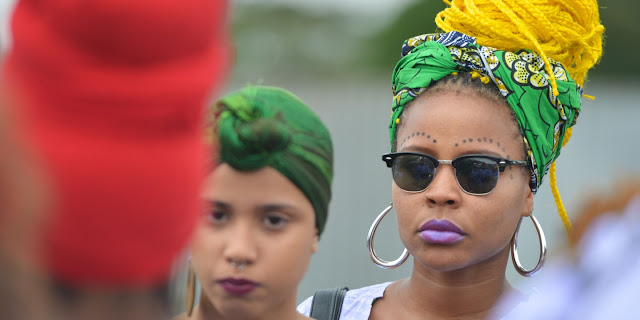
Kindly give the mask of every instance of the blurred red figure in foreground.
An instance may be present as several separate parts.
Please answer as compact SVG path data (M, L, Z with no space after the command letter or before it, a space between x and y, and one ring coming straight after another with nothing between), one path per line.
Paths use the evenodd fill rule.
M205 170L205 148L202 135L204 107L226 73L229 51L226 23L227 2L216 0L174 1L170 0L47 0L25 0L18 2L12 19L13 45L3 66L2 77L22 99L17 112L24 118L25 140L33 147L51 186L53 205L48 209L49 221L43 251L44 264L56 283L66 286L89 288L142 288L166 285L172 261L185 245L200 211L199 191Z

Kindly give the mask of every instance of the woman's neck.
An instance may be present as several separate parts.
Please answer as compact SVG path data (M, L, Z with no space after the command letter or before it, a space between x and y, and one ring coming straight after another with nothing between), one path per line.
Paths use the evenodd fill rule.
M202 296L199 304L194 308L193 315L187 319L200 320L216 319L223 320L276 320L280 319L285 320L295 320L310 319L297 312L296 307L295 292L291 298L286 299L282 303L275 305L265 306L264 311L253 315L243 312L227 312L230 314L226 314L217 308L210 300L203 296ZM259 301L256 303L264 303L263 301Z
M415 262L411 277L397 284L396 291L412 314L428 315L440 319L484 319L504 291L511 288L504 275L509 254L509 246L492 258L470 267L459 270L442 272L427 268Z

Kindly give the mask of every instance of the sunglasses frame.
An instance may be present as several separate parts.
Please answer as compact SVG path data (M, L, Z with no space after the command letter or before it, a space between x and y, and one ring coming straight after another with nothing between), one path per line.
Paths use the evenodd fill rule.
M434 172L433 174L434 178L437 173L437 169L440 164L450 164L454 169L454 175L457 183L461 190L466 193L472 195L486 195L492 192L495 188L495 186L489 191L485 193L473 193L466 190L461 186L457 176L456 167L456 163L467 158L480 158L489 159L495 161L498 166L498 180L500 172L504 172L505 168L509 166L529 166L529 162L525 160L511 160L493 156L481 154L471 154L465 155L449 160L440 160L432 156L426 154L414 152L395 152L382 155L382 159L386 164L388 168L392 168L395 160L399 157L405 155L410 155L424 157L433 163L434 167ZM402 190L409 193L419 193L425 191L430 185L433 180L423 189L415 191L406 190L398 186ZM394 183L396 183L394 178Z

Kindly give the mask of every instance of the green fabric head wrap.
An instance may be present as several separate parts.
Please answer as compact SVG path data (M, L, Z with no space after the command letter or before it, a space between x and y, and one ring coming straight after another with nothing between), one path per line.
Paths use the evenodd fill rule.
M316 114L296 96L285 90L273 87L252 86L228 95L216 103L217 128L219 141L220 162L228 164L237 170L246 171L256 170L266 166L276 169L296 185L310 201L315 211L318 231L322 233L327 218L329 201L331 197L331 185L333 173L333 148L329 132Z
M561 64L551 60L553 76L556 80L559 96L554 96L543 61L536 53L528 50L510 52L477 45L474 38L458 32L453 31L445 34L427 34L415 37L405 41L402 52L403 58L397 63L393 73L392 84L394 96L391 121L389 128L392 147L395 140L398 122L405 106L435 82L455 72L465 71L478 72L491 79L498 88L515 114L517 122L523 135L528 152L532 175L530 184L532 191L536 192L553 161L559 156L566 129L574 125L581 108L582 88L574 82Z

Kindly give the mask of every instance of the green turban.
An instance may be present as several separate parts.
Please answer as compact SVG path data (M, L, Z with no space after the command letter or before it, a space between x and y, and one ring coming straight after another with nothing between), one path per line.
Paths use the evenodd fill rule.
M300 99L288 91L274 87L252 86L228 95L217 102L216 107L217 127L219 142L220 162L228 164L237 170L250 171L268 166L277 170L297 186L310 201L315 211L317 228L321 234L327 219L329 201L331 197L331 185L333 173L333 148L329 132L317 115Z
M531 189L535 193L552 163L559 156L566 130L574 124L581 108L582 88L572 80L566 70L561 64L550 59L553 75L546 74L544 62L539 55L529 50L521 50L517 52L504 51L478 45L473 37L453 31L445 34L427 34L415 37L405 41L402 52L403 57L396 65L392 80L394 99L391 122L389 127L391 143L395 141L398 120L405 106L433 83L453 73L463 71L478 72L496 85L515 114L528 154L531 167ZM557 97L553 92L550 77L555 77L558 91Z

